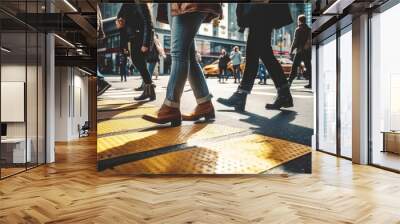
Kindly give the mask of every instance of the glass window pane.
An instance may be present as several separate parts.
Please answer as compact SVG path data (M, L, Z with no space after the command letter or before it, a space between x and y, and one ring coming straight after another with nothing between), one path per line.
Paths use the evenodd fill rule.
M19 32L21 33L1 33L1 45L3 49L7 49L6 51L2 50L1 63L1 121L3 128L1 144L2 177L8 176L21 171L25 170L26 161L30 159L30 151L26 152L26 131L25 108L26 72L26 33Z
M39 34L38 49L38 81L37 79L38 85L38 106L37 104L38 110L38 141L37 145L38 149L38 164L42 164L45 163L45 98L45 61L46 57L45 46L45 34Z
M341 155L350 158L352 157L352 33L350 29L349 31L341 35L340 40L340 98L340 103L341 137L341 145L340 147L341 151Z
M38 69L37 65L38 61L38 48L37 50L38 42L38 37L36 32L27 32L27 47L28 51L27 72L26 88L27 92L26 97L27 108L26 106L27 116L27 150L30 151L28 161L27 168L33 167L37 165L37 156L38 158L37 149L37 141L38 123L37 115L38 117L37 108L38 100L37 102L38 95L37 97Z
M318 87L319 91L318 98L318 113L319 117L318 132L318 146L320 150L326 151L332 153L336 153L336 73L336 37L334 36L324 43L319 46L318 53Z
M398 41L400 37L400 33L392 27L397 27L400 20L400 3L384 12L374 15L371 20L372 38L371 36L372 44L372 71L371 84L372 92L371 97L372 145L372 163L393 169L400 170L400 108L398 96L400 95L400 70L398 56L398 52L400 52L400 44ZM385 137L384 132L388 132Z

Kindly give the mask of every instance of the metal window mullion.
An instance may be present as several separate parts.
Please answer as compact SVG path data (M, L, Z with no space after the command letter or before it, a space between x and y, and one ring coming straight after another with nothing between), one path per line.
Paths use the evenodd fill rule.
M372 16L372 11L368 11L368 19L367 24L368 22L367 28L368 26L367 35L367 43L368 47L367 60L367 67L368 65L367 74L368 91L367 100L367 109L368 107L367 116L368 122L367 127L367 131L368 135L367 139L368 143L368 147L367 164L373 164L373 158L372 137L372 86L372 65L371 61L372 51L372 28L371 30L372 22L371 24Z
M316 47L316 64L315 62L316 67L315 71L316 71L315 79L315 83L316 87L315 88L316 106L316 128L316 149L319 150L319 111L319 44L317 44Z
M2 77L1 79L2 75L1 71L2 65L2 54L0 51L0 125L2 124L1 119L1 108L2 110L1 105L1 83ZM2 164L1 160L2 156L1 157L2 148L0 143L0 179L2 179ZM2 23L0 23L0 47L2 47L2 31L1 33L2 27Z
M341 154L341 87L340 89L341 81L341 64L340 53L341 55L340 46L341 42L340 44L341 31L337 29L336 36L336 153L340 158Z
M39 68L38 70L39 64L39 34L40 33L36 32L36 55L37 59L36 64L36 114L37 112L36 117L36 166L40 165L39 164ZM36 3L36 12L39 13L39 7L38 9L39 1L37 0Z
M25 83L24 94L25 98L24 103L24 109L25 129L25 170L27 170L27 151L28 147L27 136L28 129L27 127L28 123L27 114L27 91L28 85L27 87L28 78L28 74L27 76L28 70L28 27L26 23L25 28ZM27 21L27 0L25 2L25 21Z

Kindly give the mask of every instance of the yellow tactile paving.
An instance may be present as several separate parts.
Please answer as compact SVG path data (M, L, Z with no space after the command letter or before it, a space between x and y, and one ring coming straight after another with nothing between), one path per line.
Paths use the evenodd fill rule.
M257 174L265 172L275 167L311 152L310 148L306 146L257 134L220 139L212 142L207 142L207 139L246 131L243 129L214 124L198 124L175 127L166 127L145 131L124 133L120 132L141 128L152 127L153 123L141 119L139 115L155 113L159 109L144 102L134 102L130 100L105 98L98 101L98 119L103 121L98 122L98 132L97 146L98 160L114 158L155 149L187 143L193 143L197 147L175 152L167 153L134 162L124 164L114 167L113 171L122 174ZM200 142L194 140L206 140ZM106 136L103 134L111 134Z
M311 153L311 149L306 146L256 134L248 136L226 140L207 146L175 152L168 153L142 160L121 165L114 167L113 172L128 174L259 174L284 163L304 155Z
M98 122L97 129L97 134L99 135L110 134L118 132L136 129L150 127L155 125L154 123L146 121L141 118L127 118L125 119L121 119L107 120Z
M98 160L122 156L133 153L141 152L163 147L171 146L184 143L190 143L190 141L210 138L227 135L243 131L243 129L235 128L221 125L211 124L197 124L193 125L189 125L170 128L172 127L158 129L153 131L148 131L122 134L98 138L97 145Z
M134 102L131 100L119 100L115 99L111 100L102 100L98 99L97 104L99 106L110 105L127 104Z
M159 109L155 107L143 107L145 108L141 108L130 110L125 111L125 110L105 111L98 112L97 115L97 119L100 120L118 118L122 118L134 116L138 116L146 114L154 113Z
M129 103L127 104L123 104L107 105L97 106L97 108L98 112L102 111L117 110L125 110L141 108L155 107L152 105L141 103Z

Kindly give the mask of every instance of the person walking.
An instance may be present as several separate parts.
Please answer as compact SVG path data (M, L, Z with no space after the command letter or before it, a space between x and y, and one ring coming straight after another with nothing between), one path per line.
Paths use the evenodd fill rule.
M240 83L241 73L240 67L242 60L242 54L240 51L238 46L236 46L232 49L234 50L231 52L230 58L232 62L233 68L234 83Z
M214 119L215 115L214 108L211 101L212 96L209 91L202 69L196 59L196 54L194 38L202 23L209 23L214 19L222 16L222 8L220 3L170 3L172 19L171 26L171 48L172 64L170 77L168 83L166 97L163 104L156 114L150 115L144 115L143 119L156 123L162 124L171 122L172 126L176 126L181 125L181 120L191 121L195 121L202 118L209 119ZM187 80L188 79L198 105L192 113L187 115L182 115L180 111L180 103L184 87Z
M133 99L139 101L149 99L150 101L156 99L154 88L150 74L147 68L145 59L152 45L154 33L149 9L147 4L135 3L123 3L117 16L116 23L117 29L120 29L120 48L129 50L133 64L139 71L145 85L142 94Z
M147 64L147 68L149 72L151 78L152 78L155 71L155 69L157 65L160 61L160 56L161 56L166 59L166 55L163 47L162 47L157 34L155 34L154 38L153 45L150 50L146 58ZM135 89L136 91L140 91L144 90L145 82L144 84L143 80L141 86ZM158 78L158 74L157 73L157 77L156 80Z
M262 62L263 61L260 61L258 70L259 82L258 84L262 85L260 84L266 85L267 75L266 67L265 66Z
M228 74L227 75L227 70L228 64L230 60L230 58L225 49L222 49L221 52L219 59L218 65L219 69L219 81L220 83L222 78L222 82L223 81L225 77L226 78Z
M272 104L266 104L266 109L279 109L282 107L293 107L293 102L288 83L286 79L281 65L273 54L273 50L271 44L271 34L273 29L278 29L293 22L288 4L246 4L237 4L237 20L240 31L244 31L245 28L249 28L249 32L247 41L246 56L246 66L242 80L236 92L229 99L219 98L217 101L227 106L233 107L238 111L244 111L247 97L251 92L256 77L259 64L259 59L261 59L269 72L272 79L277 90L277 96L275 100Z
M295 78L296 78L297 74L298 67L301 66L301 62L304 62L305 67L305 71L304 76L309 79L309 84L303 87L307 88L311 88L311 31L310 27L308 27L306 23L306 16L302 14L298 16L297 21L298 25L295 31L294 38L289 55L293 55L294 50L296 50L294 57L290 76L289 77L289 84L290 86Z
M199 54L201 53L196 50L196 55L195 53L196 57L196 61L201 65L199 66L203 67L202 58L201 54Z
M126 49L122 49L120 54L119 61L120 62L119 65L120 70L121 82L126 82L127 80L127 59L128 51Z
M108 90L111 86L111 84L106 81L104 75L101 74L99 67L99 63L98 62L97 69L97 96L99 96L101 95ZM101 10L100 9L98 4L97 6L97 31L98 43L100 46L100 43L99 42L104 41L105 37L106 37L104 31L103 27ZM99 54L97 54L97 61L100 62L101 58L100 59Z

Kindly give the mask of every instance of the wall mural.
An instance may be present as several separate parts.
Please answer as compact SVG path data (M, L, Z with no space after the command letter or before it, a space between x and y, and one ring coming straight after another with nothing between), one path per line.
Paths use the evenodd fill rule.
M99 171L120 174L256 174L311 173L311 140L313 133L313 106L314 98L311 88L311 3L302 4L172 3L104 3L98 5L98 109L97 150Z

